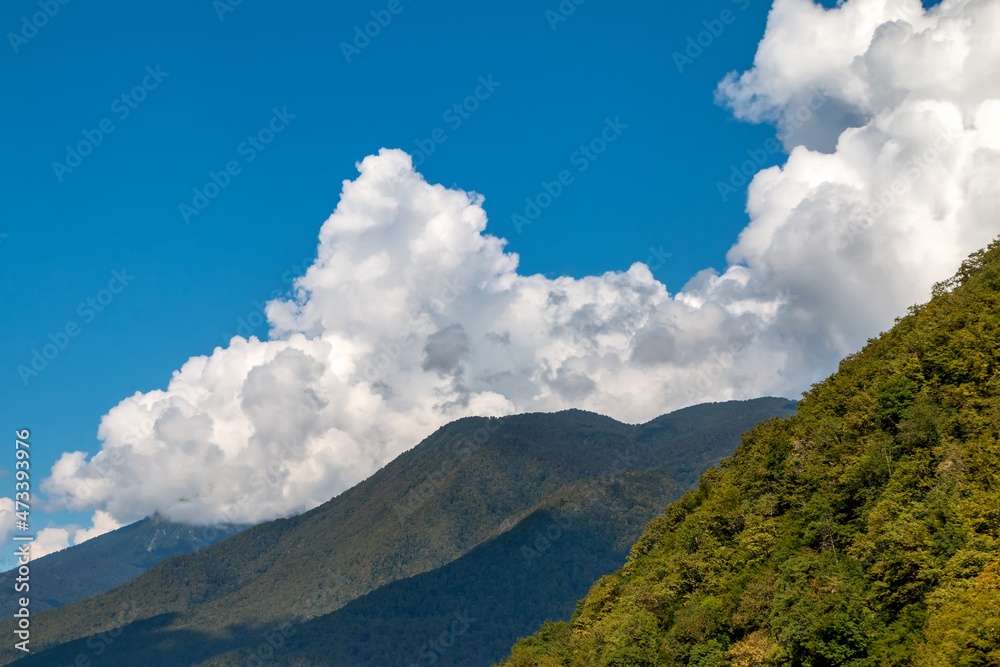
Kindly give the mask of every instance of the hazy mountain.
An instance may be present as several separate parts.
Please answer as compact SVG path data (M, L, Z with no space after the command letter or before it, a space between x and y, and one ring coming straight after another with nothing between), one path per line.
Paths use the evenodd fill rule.
M209 546L235 534L246 527L229 525L215 527L193 526L171 522L156 515L59 551L31 561L31 612L37 613L102 593L134 578L168 557L188 553ZM0 574L0 615L9 618L18 607L14 587L16 569Z

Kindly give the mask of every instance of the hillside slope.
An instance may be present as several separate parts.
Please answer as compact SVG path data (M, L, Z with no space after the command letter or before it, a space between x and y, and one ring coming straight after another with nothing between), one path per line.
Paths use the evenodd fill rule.
M775 414L789 414L793 407L786 399L767 398L680 410L658 420L654 434L598 415L575 410L552 414L518 415L501 419L467 418L449 424L363 482L325 504L305 514L256 526L206 550L168 559L132 581L102 595L38 615L33 622L32 646L37 650L121 627L124 618L179 642L236 641L263 631L295 613L296 605L315 591L317 573L335 569L344 580L310 613L324 615L385 584L445 565L516 523L529 510L567 484L583 479L650 468L670 459L686 469L702 469L733 451L742 431ZM19 657L7 647L0 655L4 664Z
M273 664L287 667L293 665L359 667L432 662L440 667L487 667L508 652L513 641L547 619L569 619L580 597L601 576L619 567L650 519L660 514L664 505L681 496L685 488L657 473L638 472L569 484L535 508L516 526L442 568L382 587L335 612L306 623L275 656ZM245 663L257 644L206 663L203 667L237 667ZM452 633L454 619L464 619L470 627L456 627Z
M808 392L795 417L763 423L748 434L733 456L703 476L700 485L655 520L633 549L626 566L595 584L570 623L553 623L515 647L505 666L720 666L982 667L1000 664L1000 241L969 258L954 279L936 287L933 299L897 322L894 328L842 362L837 373Z
M171 522L158 516L152 516L60 551L32 560L31 612L37 613L100 594L132 579L169 557L189 553L216 543L246 528L242 526L199 527ZM15 570L0 574L0 617L10 618L18 607L14 588Z
M486 667L506 653L515 639L548 618L568 619L578 600L596 579L620 566L648 521L685 491L679 484L655 473L639 472L568 484L537 506L512 528L441 568L385 585L329 614L305 621L309 605L303 605L303 615L248 638L243 647L199 664L203 667L235 667L257 662L275 665L336 665L340 667L425 663L432 659L437 666ZM203 656L217 654L229 644L203 635L181 651L171 635L162 636L154 626L126 626L99 661L108 667L141 665L188 665ZM102 641L96 636L65 644L18 663L25 665L69 664L91 644ZM318 578L314 599L339 584L337 573L327 572Z

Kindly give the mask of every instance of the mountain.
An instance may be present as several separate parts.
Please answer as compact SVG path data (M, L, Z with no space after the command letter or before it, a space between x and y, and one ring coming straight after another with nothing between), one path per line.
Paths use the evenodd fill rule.
M307 620L308 603L300 615L251 636L244 646L198 664L204 667L243 666L256 660L274 665L304 664L349 667L431 662L442 667L488 665L506 654L515 640L548 618L569 618L578 600L597 579L620 566L647 522L684 491L676 482L654 472L637 472L569 484L532 510L519 523L443 567L385 585L331 613ZM191 664L195 654L150 652L149 642L161 641L152 628L134 632L126 627L114 644L114 652L101 657L101 665L172 664ZM49 664L69 663L99 638L93 637L64 644L38 656ZM337 572L325 572L316 580L315 595L343 584ZM197 650L206 655L226 647L227 640L200 635Z
M194 526L171 522L159 516L152 516L60 551L32 560L31 567L32 574L31 611L37 613L102 593L134 578L168 557L188 553L209 546L235 534L247 526L226 525L215 527ZM0 574L0 588L5 594L0 597L0 617L10 618L17 608L17 595L13 595L16 569Z
M608 666L717 666L984 667L1000 665L1000 240L970 257L953 279L936 286L931 302L914 308L889 331L843 361L835 375L810 389L794 417L762 424L748 434L732 457L702 476L700 484L653 522L619 571L600 580L584 598L570 622L547 624L539 633L519 642L504 665L511 667Z
M743 431L764 419L791 413L795 406L786 399L767 398L694 407L669 414L645 425L626 425L596 414L573 410L552 414L529 414L501 418L465 418L445 426L366 480L309 513L252 527L210 548L166 560L135 579L104 594L40 614L32 620L32 649L37 650L109 632L144 638L146 664L191 664L177 658L206 659L218 651L235 648L299 614L303 600L313 600L321 573L338 572L339 584L310 606L309 616L324 616L389 583L440 568L517 525L534 508L570 483L676 463L684 479L731 453ZM102 663L111 664L124 643L121 639L103 654ZM50 664L44 653L25 660L25 664ZM9 648L0 656L5 664L18 657Z

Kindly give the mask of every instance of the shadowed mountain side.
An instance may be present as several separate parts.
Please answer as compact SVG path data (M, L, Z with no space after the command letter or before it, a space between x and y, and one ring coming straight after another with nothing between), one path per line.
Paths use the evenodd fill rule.
M102 632L61 644L49 650L32 653L17 661L17 665L45 667L135 667L139 665L148 665L152 667L176 667L193 664L175 656L162 660L148 662L139 656L149 652L147 641L155 642L167 632L171 645L202 647L207 651L222 650L235 643L232 636L219 635L209 629L201 630L192 629L178 630L171 629L176 620L177 613L167 613L129 622L139 608L127 607L117 611L117 623ZM229 631L238 636L245 636L261 630L257 628L233 627Z
M527 517L512 530L477 547L467 555L439 569L382 587L330 614L287 629L288 639L273 653L273 665L365 667L375 665L437 664L441 667L487 667L508 652L510 645L548 619L567 620L575 608L578 592L585 593L594 581L622 564L633 541L660 509L684 490L674 482L654 473L629 473L611 480L574 484ZM233 667L246 664L253 653L260 659L269 654L263 634L251 646L204 663L203 667Z
M65 644L16 663L26 665L70 664L81 651L91 656L100 649L99 665L186 665L235 646L243 646L200 664L204 667L240 666L248 664L357 666L426 664L432 654L440 667L488 665L506 653L513 642L547 619L568 619L577 601L596 579L622 565L632 542L667 503L679 497L685 490L675 482L656 473L640 472L569 484L530 512L511 529L481 544L462 557L438 569L389 584L355 600L335 612L306 620L311 604L304 602L301 615L268 626L232 628L226 633L175 631L159 617L125 625L109 636L97 636ZM316 573L314 594L335 588L342 580L333 572Z

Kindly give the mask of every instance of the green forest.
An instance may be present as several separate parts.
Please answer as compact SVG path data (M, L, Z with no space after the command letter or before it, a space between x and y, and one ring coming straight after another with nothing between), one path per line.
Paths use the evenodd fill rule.
M443 614L468 610L484 621L440 661L474 659L484 667L501 658L519 636L529 633L546 618L568 619L577 601L597 578L620 567L648 521L695 483L702 472L736 449L741 433L764 419L792 414L795 404L779 397L692 406L637 426L580 410L518 415L498 419L466 418L448 424L356 486L307 513L251 527L215 545L189 554L169 557L136 578L99 595L45 611L33 617L33 655L24 657L8 647L0 649L0 664L71 664L77 655L93 656L98 645L101 665L189 665L232 651L256 650L263 637L291 622L298 630L281 653L281 660L312 654L336 640L342 656L389 660L400 654L417 656ZM602 495L615 501L579 509L579 517L547 557L527 562L519 550L504 547L512 541L522 545L538 520L572 485L616 478L630 472L648 472L655 483L600 487ZM372 632L342 632L366 618L380 618ZM393 641L376 647L381 631Z
M1000 662L1000 326L1000 241L969 257L954 278L936 286L930 303L914 307L891 329L842 362L836 373L807 392L795 416L765 422L746 434L735 454L707 472L698 486L651 523L620 571L599 580L579 604L570 622L547 623L538 633L517 643L505 667L644 667L648 666L743 667L779 665L813 667L996 667Z

